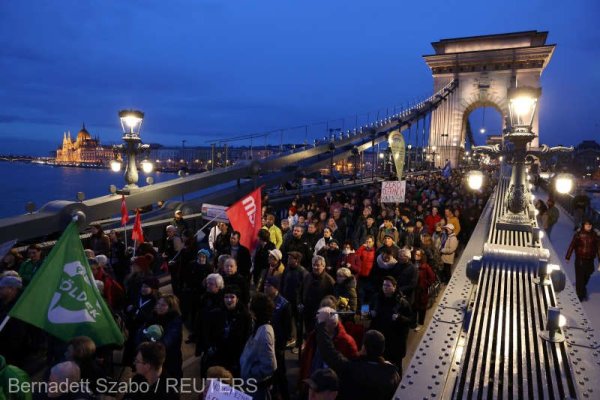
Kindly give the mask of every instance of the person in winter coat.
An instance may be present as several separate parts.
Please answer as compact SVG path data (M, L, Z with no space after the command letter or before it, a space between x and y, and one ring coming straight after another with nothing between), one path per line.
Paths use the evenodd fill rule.
M179 301L175 295L169 294L164 294L158 299L155 306L155 319L152 324L159 324L163 329L163 334L160 341L166 348L166 358L163 367L170 376L174 378L181 378L183 375L182 366L183 358L181 349L183 324L180 310Z
M435 230L436 224L441 221L441 216L439 215L438 208L436 207L432 207L431 212L431 213L426 216L424 222L426 229L429 234L433 234Z
M214 266L210 261L210 250L206 249L201 249L196 254L196 258L185 266L181 272L182 283L181 288L181 295L182 317L191 327L195 327L195 320L202 295L204 292L204 282L207 276L214 272Z
M314 250L313 255L319 255L320 250L324 248L328 248L328 247L330 243L334 239L332 235L332 231L329 227L325 227L323 230L323 235L324 236L319 239L314 247Z
M586 287L591 275L594 271L594 258L600 259L600 239L594 230L591 220L585 219L580 230L575 233L566 254L566 260L569 261L572 255L573 251L575 251L576 292L580 301L587 300L587 291Z
M371 329L375 329L381 332L387 338L387 344L384 355L389 360L402 372L402 360L406 353L406 343L413 316L410 303L397 288L398 286L396 280L390 276L384 277L380 292L373 298L370 308L370 313L372 318Z
M125 289L107 273L105 271L103 266L107 261L107 257L104 255L99 255L94 259L90 259L90 266L95 280L103 281L104 286L104 290L102 294L111 308L116 311L121 311L125 304Z
M452 273L452 268L454 261L455 257L455 253L458 247L458 240L454 232L454 225L450 223L444 226L444 230L446 231L447 235L445 242L442 242L442 246L441 250L443 267L442 280L444 283L448 283L451 277Z
M205 288L204 292L201 297L199 302L194 320L193 331L191 335L191 341L196 341L196 356L200 356L206 347L202 341L204 338L202 334L205 324L207 323L212 312L220 309L223 305L223 297L224 281L221 275L217 273L211 273L206 278L203 284Z
M258 286L259 279L263 270L266 270L269 266L269 257L270 251L276 249L275 244L271 240L270 234L268 230L263 227L258 233L258 245L254 257L254 268L252 274L253 281L256 286Z
M325 270L326 263L324 258L320 256L314 256L312 260L312 272L305 276L302 287L302 308L304 316L304 326L306 332L310 332L314 328L315 318L321 299L325 296L333 293L333 288L335 281Z
M339 268L336 273L336 282L334 286L334 290L333 295L340 300L342 298L346 299L347 303L347 311L351 311L356 312L357 308L357 301L356 280L349 269L345 267Z
M383 226L379 230L377 238L377 244L379 248L385 245L385 241L384 239L388 236L392 238L394 244L397 244L399 240L399 233L397 229L393 224L393 220L391 216L385 216L384 219Z
M251 317L245 304L241 303L239 295L239 287L229 286L223 290L223 306L209 313L206 320L202 321L203 335L201 342L204 347L202 351L205 355L202 369L202 376L205 376L206 369L212 366L222 366L232 372L235 377L240 377L240 357L244 349L247 340L251 332Z
M453 211L451 208L447 207L445 210L445 219L447 223L447 225L451 225L454 227L454 231L455 235L459 235L461 229L459 219L455 216Z
M358 224L356 229L354 233L354 247L358 248L359 247L364 244L368 236L377 237L378 229L375 222L375 218L371 215L368 215L364 222Z
M292 232L288 240L284 240L284 244L280 248L284 260L286 259L288 254L293 251L299 252L303 255L302 260L304 268L310 266L310 257L311 257L309 245L303 237L305 228L301 225L297 225L293 227Z
M326 263L326 270L330 275L334 275L342 255L340 248L339 242L335 239L330 241L328 246L324 247L319 251L317 255L321 256L325 259Z
M352 274L358 274L360 270L360 261L357 255L351 242L347 241L344 245L341 256L338 263L337 268L345 267L351 270Z
M228 258L224 261L222 274L225 286L236 286L240 290L239 297L240 302L246 306L249 302L250 296L250 292L248 280L238 272L237 267L237 263L235 259L228 255Z
M543 226L549 238L551 237L551 233L554 226L558 221L559 217L559 211L555 204L554 199L549 199L547 202L548 209L546 212L546 217L543 221Z
M358 349L355 341L346 331L343 325L339 320L339 315L334 313L330 313L327 319L324 320L324 329L332 341L335 349L348 359L353 360L358 358ZM326 367L325 362L317 346L316 335L315 331L312 331L307 338L306 342L301 354L300 363L300 372L299 377L300 389L302 393L308 393L308 387L302 383L311 376L314 371ZM327 307L319 308L319 312L331 309Z
M110 240L108 236L104 232L100 224L92 224L91 227L91 235L88 241L88 245L86 248L93 250L95 255L102 254L108 256L110 255Z
M375 247L375 241L373 236L368 236L364 244L360 246L356 252L359 264L359 270L357 274L358 282L357 281L358 289L358 293L361 304L363 304L366 298L370 296L373 291L369 277L375 263L376 254Z
M268 296L263 293L257 293L252 299L250 303L250 310L254 324L254 328L244 347L243 351L240 357L241 378L245 380L254 379L257 390L250 394L253 400L266 400L271 398L270 393L273 380L273 376L277 368L277 363L275 353L275 336L271 321L274 310L274 303Z
M277 249L274 249L269 252L268 263L268 268L262 271L261 275L257 284L257 292L264 292L264 284L267 278L272 277L280 278L285 270L285 267L282 262L282 255L281 251Z
M414 331L419 331L424 323L427 308L429 301L429 296L428 289L436 280L436 276L432 269L427 262L427 258L423 249L417 249L415 252L415 263L418 269L418 279L413 307L414 310L417 316L417 326Z
M386 346L386 339L382 333L375 330L370 330L366 332L358 360L350 360L335 348L333 341L326 329L326 321L335 310L325 308L320 311L317 317L318 321L316 332L317 346L326 364L337 373L341 381L339 399L354 399L387 400L392 399L395 391L400 382L400 376L396 367L392 364L386 361L383 357Z
M301 265L302 254L298 252L289 252L287 265L281 277L280 286L281 295L290 303L292 314L296 329L296 344L298 350L302 344L303 320L303 307L302 302L303 290L302 286L305 279L310 273Z

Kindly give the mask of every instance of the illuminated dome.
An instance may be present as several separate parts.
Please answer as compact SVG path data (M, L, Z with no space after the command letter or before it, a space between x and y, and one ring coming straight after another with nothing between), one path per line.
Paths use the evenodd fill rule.
M85 126L84 122L82 125L82 129L78 132L77 139L78 142L89 140L91 139L91 136L85 127Z

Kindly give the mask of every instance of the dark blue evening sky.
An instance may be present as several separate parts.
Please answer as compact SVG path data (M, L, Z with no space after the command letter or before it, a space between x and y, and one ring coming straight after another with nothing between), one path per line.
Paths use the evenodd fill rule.
M238 0L23 0L2 2L0 9L0 152L46 154L60 143L63 131L77 132L83 120L93 135L99 134L103 143L119 141L118 109L134 107L147 113L142 132L144 141L180 145L184 138L187 146L204 145L212 139L310 124L308 138L323 137L327 119L333 127L350 126L358 112L363 123L369 110L373 115L432 93L432 78L421 55L434 53L429 43L438 39L529 30L549 31L549 43L557 43L557 49L542 78L543 94L540 105L541 141L550 144L575 144L584 139L595 139L600 133L597 93L600 88L600 2L596 0L548 1L445 1ZM304 141L305 128L285 130L285 138ZM478 129L482 119L481 111L472 118ZM494 112L488 108L485 121L494 121ZM279 133L271 135L270 141L279 143Z

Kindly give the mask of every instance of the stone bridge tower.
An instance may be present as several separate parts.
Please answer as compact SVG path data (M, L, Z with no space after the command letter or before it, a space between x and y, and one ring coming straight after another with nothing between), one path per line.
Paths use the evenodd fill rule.
M528 86L540 88L540 75L550 60L555 48L555 44L546 44L548 32L526 31L522 32L449 39L445 39L432 43L436 54L423 56L431 70L434 80L434 94L455 78L459 80L459 88L445 102L432 113L429 138L429 157L434 160L436 166L444 166L446 158L450 160L453 166L457 166L465 150L466 128L468 115L475 109L481 107L493 107L499 111L503 118L503 129L506 128L506 119L508 115L507 89L512 86ZM539 135L538 110L533 123L533 132ZM531 143L532 147L538 147L538 138Z

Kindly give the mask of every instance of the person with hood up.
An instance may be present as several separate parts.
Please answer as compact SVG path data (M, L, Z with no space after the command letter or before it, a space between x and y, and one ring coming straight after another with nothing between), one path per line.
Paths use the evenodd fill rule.
M458 240L454 231L454 225L450 223L443 227L443 228L447 235L446 239L442 241L441 246L441 256L443 265L442 276L442 282L447 284L451 278L452 272L452 267L454 262L455 256L456 251L458 247Z
M347 307L346 311L356 312L357 308L357 301L356 280L349 269L345 267L337 269L336 276L336 282L334 286L334 295L340 302L342 298L346 299Z

